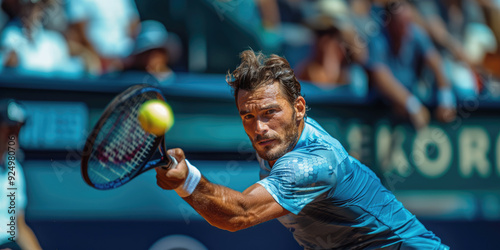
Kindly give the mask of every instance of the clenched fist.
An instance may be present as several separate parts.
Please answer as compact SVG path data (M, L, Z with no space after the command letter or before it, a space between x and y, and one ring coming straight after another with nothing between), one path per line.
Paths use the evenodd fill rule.
M181 187L184 183L187 177L188 173L188 168L185 161L185 156L183 150L179 148L174 148L176 149L171 149L167 151L168 154L176 159L178 163L176 167L167 169L162 166L155 168L157 173L156 177L157 181L157 185L163 189L172 190Z
M439 106L436 110L435 115L438 121L448 123L454 121L456 117L456 110L455 108L451 108Z

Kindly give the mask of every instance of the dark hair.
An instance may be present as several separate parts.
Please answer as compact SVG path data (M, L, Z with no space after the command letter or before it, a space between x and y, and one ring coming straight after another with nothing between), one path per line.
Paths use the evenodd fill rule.
M252 91L264 85L270 85L277 81L279 82L282 92L291 105L294 103L296 99L300 96L301 86L297 80L291 67L285 58L273 54L267 57L260 52L256 53L250 49L244 51L240 54L241 64L231 73L228 72L226 79L227 83L232 87L236 101L237 99L239 90Z

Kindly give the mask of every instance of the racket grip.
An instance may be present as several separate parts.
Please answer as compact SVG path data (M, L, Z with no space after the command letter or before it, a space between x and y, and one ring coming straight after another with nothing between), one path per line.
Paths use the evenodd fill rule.
M167 167L163 167L162 165L162 168L166 170L171 169L175 169L178 163L176 159L173 157L167 154L167 157L171 158L170 159L170 163Z

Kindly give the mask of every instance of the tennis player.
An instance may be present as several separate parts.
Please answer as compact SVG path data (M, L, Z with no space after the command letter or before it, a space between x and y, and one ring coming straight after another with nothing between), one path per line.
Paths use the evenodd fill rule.
M242 63L227 79L234 92L236 103L245 130L258 156L261 180L241 193L220 185L214 184L201 175L199 170L186 160L182 149L172 149L167 152L176 158L180 164L175 169L167 170L157 167L157 184L164 189L173 189L213 226L230 231L237 231L276 218L291 231L299 244L306 249L372 249L376 248L393 249L449 249L395 198L393 194L382 185L379 179L370 169L348 154L341 144L310 117L306 117L306 103L300 92L301 86L289 64L284 58L274 55L267 58L248 49L241 54Z

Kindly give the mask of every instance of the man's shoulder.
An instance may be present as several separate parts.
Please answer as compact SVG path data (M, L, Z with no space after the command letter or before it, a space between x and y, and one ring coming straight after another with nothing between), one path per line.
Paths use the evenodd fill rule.
M308 145L294 150L289 152L279 159L278 160L273 167L273 169L286 168L290 168L292 169L309 166L314 167L318 167L323 165L330 166L334 167L340 164L348 155L345 150L323 144L316 145L313 143Z
M338 162L338 157L334 151L330 150L326 150L311 152L300 149L289 152L275 163L270 172L270 176L280 177L277 180L286 186L295 188L302 188L326 186L333 187L336 182L336 177L335 173L340 165Z
M325 155L332 154L337 156L343 158L347 157L347 153L341 143L335 138L331 135L322 127L314 119L308 118L308 120L311 119L311 120L307 122L309 128L306 135L302 140L300 146L295 148L291 153L304 154L313 154Z
M336 168L344 159L348 157L348 154L339 141L326 132L313 118L307 118L306 125L302 134L294 149L278 159L272 168L271 172L286 170L287 171L294 171L299 168L307 166L316 167L324 166Z

